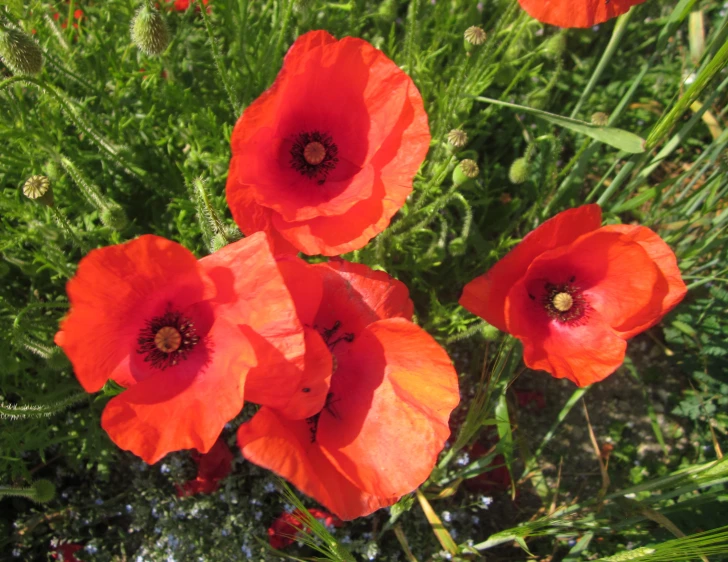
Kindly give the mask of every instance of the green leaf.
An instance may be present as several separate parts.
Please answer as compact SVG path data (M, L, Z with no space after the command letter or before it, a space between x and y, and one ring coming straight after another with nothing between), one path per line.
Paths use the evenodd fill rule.
M641 153L645 151L645 140L633 133L618 128L597 126L587 122L569 118L524 106L478 96L475 100L511 108L533 115L556 125L590 137L598 141L629 153Z

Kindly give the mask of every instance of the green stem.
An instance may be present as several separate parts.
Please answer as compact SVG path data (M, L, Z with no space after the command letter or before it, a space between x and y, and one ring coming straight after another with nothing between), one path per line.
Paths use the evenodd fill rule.
M728 61L728 41L726 41L711 60L705 66L688 89L668 113L661 118L650 133L646 140L646 149L649 151L662 141L676 123L690 106L700 95L717 74L723 69Z
M86 399L89 395L85 392L80 392L71 395L58 401L48 404L26 405L17 405L0 403L0 418L5 418L13 420L32 418L37 418L50 417L61 412L69 407Z
M211 49L216 68L228 97L233 112L233 116L237 119L240 107L240 103L235 94L234 90L225 70L224 64L218 48L217 42L212 28L207 10L203 8L200 10L211 47Z
M84 242L79 238L63 214L57 207L54 206L50 207L52 214L65 234L70 240L74 244L85 254L89 251Z
M576 118L585 101L589 98L601 76L619 47L623 37L627 30L627 26L634 10L630 9L629 11L618 18L613 31L612 36L604 52L580 98L570 116L572 118Z

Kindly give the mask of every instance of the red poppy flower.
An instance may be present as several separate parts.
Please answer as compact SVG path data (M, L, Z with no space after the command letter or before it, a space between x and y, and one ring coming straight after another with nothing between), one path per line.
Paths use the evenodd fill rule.
M560 213L526 236L521 243L488 271L465 286L460 304L501 330L508 332L521 340L524 347L524 361L531 369L544 370L559 378L567 377L580 387L603 379L617 369L624 360L627 339L658 323L664 315L681 301L686 292L674 254L658 235L646 227L626 225L601 226L601 208L597 205L587 205Z
M195 0L167 0L167 4L173 2L173 9L177 11L186 11ZM209 3L209 0L202 0L205 6ZM195 7L199 11L199 5Z
M83 549L83 545L67 543L60 545L54 549L51 553L52 558L61 562L83 562L75 557L75 553Z
M422 99L412 80L381 52L364 40L348 37L338 41L325 31L312 31L298 38L285 57L282 69L273 85L246 109L234 128L232 136L232 157L227 185L227 200L235 220L245 234L263 230L269 233L275 253L303 251L308 254L337 255L363 247L370 239L385 229L412 189L412 181L428 150L430 135Z
M310 265L292 256L279 262L303 324L308 327L307 342L319 342L307 348L307 362L332 364L326 372L313 367L301 383L298 402L279 408L263 407L238 431L238 442L246 458L281 475L344 520L366 515L381 507L389 506L421 484L429 475L449 434L448 417L459 400L457 375L447 354L427 333L410 321L414 309L405 286L382 272L376 272L363 265L334 260L325 264ZM300 414L303 402L314 404L313 413Z
M263 234L248 237L198 261L191 252L171 241L150 234L124 244L94 250L80 262L77 273L67 286L71 309L55 339L69 357L79 381L87 392L99 391L109 378L127 389L108 403L102 415L102 425L116 444L152 464L171 451L192 448L205 453L212 447L226 423L241 411L246 373L275 369L276 376L269 383L279 387L279 394L285 398L285 389L302 376L304 336L291 299ZM248 398L262 400L253 388Z
M274 521L267 531L269 539L269 544L276 549L282 549L294 543L298 532L307 530L304 523L305 519L303 514L299 509L291 513L285 512ZM309 513L314 517L318 519L328 526L340 527L344 524L339 518L325 511L317 509L308 509Z
M474 477L465 479L464 484L468 490L485 494L508 491L510 489L512 480L505 461L505 457L501 454L497 454L492 459L487 466L492 468ZM486 447L477 440L468 450L471 461L475 461L487 456L490 451L490 447Z
M625 13L633 6L642 3L646 0L519 0L521 7L531 16L541 22L561 27L572 28L578 27L585 28L601 23Z
M231 471L233 456L229 448L222 438L218 439L208 453L202 454L192 451L193 460L198 464L198 473L196 479L185 482L182 486L177 486L177 492L178 496L189 496L201 493L209 494L217 490L221 482Z

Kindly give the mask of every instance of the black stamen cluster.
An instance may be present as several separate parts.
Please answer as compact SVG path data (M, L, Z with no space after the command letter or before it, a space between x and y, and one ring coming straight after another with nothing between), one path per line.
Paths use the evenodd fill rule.
M318 179L317 183L321 185L325 182L328 173L334 169L339 161L337 156L338 154L338 148L330 135L316 131L301 133L297 136L293 146L290 151L291 158L290 163L293 169L310 179ZM307 161L304 155L305 147L312 142L318 142L325 148L325 155L322 161L317 164L312 164Z
M543 304L549 317L557 320L562 323L569 324L578 324L585 316L588 310L589 306L587 302L584 298L580 289L574 285L572 283L568 283L556 285L547 282L544 287L545 291L543 299ZM553 303L555 296L560 293L565 293L571 296L572 300L572 304L568 311L561 311L556 308Z
M168 307L166 312L161 316L153 317L139 333L137 353L145 355L144 362L150 362L153 367L163 370L176 365L181 361L187 359L187 355L196 345L199 341L194 324L180 313ZM181 337L179 349L168 353L161 350L156 345L155 338L158 332L165 327L171 327L178 331Z

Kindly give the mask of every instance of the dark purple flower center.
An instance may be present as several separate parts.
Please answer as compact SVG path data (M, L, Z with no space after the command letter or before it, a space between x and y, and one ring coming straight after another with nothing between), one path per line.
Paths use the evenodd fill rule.
M326 181L328 173L334 169L339 161L338 156L338 148L330 135L317 131L298 133L290 152L291 157L290 164L293 169L310 179L315 179L320 186Z
M161 370L177 365L181 361L187 359L188 353L195 347L199 340L194 323L177 311L171 310L171 303L163 315L154 317L146 322L146 326L140 330L137 340L137 353L145 355L144 362L150 362L152 366Z
M542 297L538 299L533 294L529 293L529 296L532 300L540 300L548 316L553 319L565 324L579 324L588 312L591 307L584 297L582 290L574 283L576 279L573 275L567 283L555 284L548 282L544 282Z

